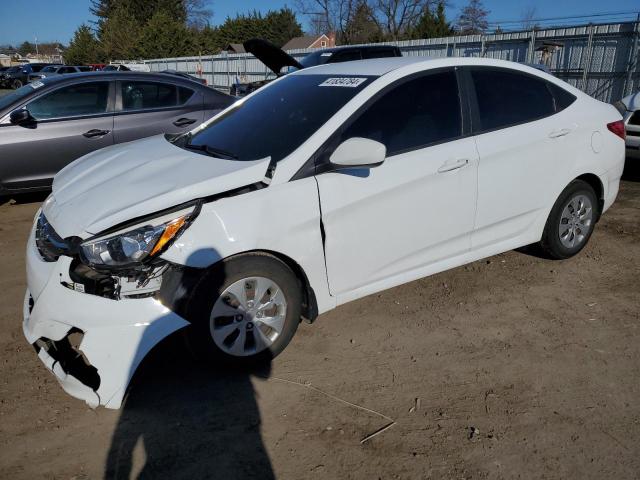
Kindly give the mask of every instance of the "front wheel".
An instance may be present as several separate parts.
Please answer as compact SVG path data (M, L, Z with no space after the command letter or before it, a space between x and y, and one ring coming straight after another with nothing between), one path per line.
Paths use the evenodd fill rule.
M225 360L237 363L268 361L284 350L296 332L301 316L302 292L300 283L290 268L277 258L266 254L247 254L221 262L213 267L196 286L187 306L188 317L193 324L188 335L188 342L198 357L204 360Z
M554 205L547 220L540 245L543 251L553 258L558 259L564 259L574 256L585 247L592 233L599 214L599 204L594 189L587 183L581 180L574 180L563 191Z
M23 82L21 80L17 79L13 81L12 86L13 89L18 89L22 87L23 86Z

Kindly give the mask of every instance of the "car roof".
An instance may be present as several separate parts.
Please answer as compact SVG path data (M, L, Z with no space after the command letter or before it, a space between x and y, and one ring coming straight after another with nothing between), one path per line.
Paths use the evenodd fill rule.
M134 71L94 71L92 72L82 72L70 74L59 77L46 78L41 80L45 85L56 83L70 82L80 80L96 80L101 79L106 80L129 79L156 81L160 81L185 84L186 85L194 85L203 86L198 82L181 76L173 75L169 75L165 73L142 72Z
M381 76L395 70L404 69L411 70L418 66L425 70L445 67L466 66L490 66L508 68L539 75L544 73L534 68L514 62L492 59L473 57L389 57L384 58L336 63L329 63L300 70L292 73L292 75L352 75Z
M370 50L370 51L381 50L397 49L399 47L392 45L350 45L348 46L342 46L327 48L322 49L311 53L331 53L348 50L355 50L359 51Z

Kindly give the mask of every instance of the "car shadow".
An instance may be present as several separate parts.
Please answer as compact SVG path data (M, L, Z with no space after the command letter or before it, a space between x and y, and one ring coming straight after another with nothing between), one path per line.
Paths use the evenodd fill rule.
M625 161L625 165L622 177L622 180L636 182L640 182L640 158L635 158L627 157Z
M275 479L270 460L262 441L260 432L261 420L251 379L253 375L268 377L270 373L270 364L257 369L201 366L190 357L182 340L181 332L177 332L155 348L139 368L128 395L123 404L121 415L113 435L105 467L105 479L158 478L264 479Z
M19 205L31 203L41 203L47 198L51 191L41 191L39 192L18 194L0 195L0 205L12 202Z

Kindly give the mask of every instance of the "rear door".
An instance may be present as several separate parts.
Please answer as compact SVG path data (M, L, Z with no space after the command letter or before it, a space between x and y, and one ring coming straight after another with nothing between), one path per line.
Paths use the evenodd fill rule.
M64 86L42 94L25 105L35 120L29 125L7 125L0 127L0 182L9 188L39 187L49 185L52 178L59 170L72 161L90 152L113 144L113 82L105 81L78 83Z
M554 202L556 193L563 188L569 163L566 158L576 154L565 148L572 140L576 126L565 115L557 115L554 97L548 82L539 77L511 69L488 67L474 67L468 69L470 83L477 99L477 117L474 128L476 142L480 159L478 170L478 200L475 229L472 239L472 248L478 249L490 244L530 234L529 228L542 214L546 217L549 204Z
M162 133L181 133L189 130L201 123L204 119L203 104L203 96L194 88L172 83L153 80L121 80L116 83L116 113L114 120L115 143L122 143Z

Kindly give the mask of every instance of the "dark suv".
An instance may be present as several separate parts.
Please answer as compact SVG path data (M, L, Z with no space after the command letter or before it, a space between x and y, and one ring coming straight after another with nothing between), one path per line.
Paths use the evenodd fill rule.
M48 65L59 65L61 64L47 63L28 63L16 68L12 68L4 72L4 77L2 80L2 86L9 87L15 89L17 89L27 84L29 75L38 72Z
M285 75L287 68L300 69L306 68L327 63L335 63L367 59L390 57L401 57L402 53L398 47L390 45L358 46L344 46L318 50L307 55L298 61L281 49L266 40L260 39L251 39L243 43L246 52L251 53L269 68L277 76ZM236 96L245 96L273 80L267 79L246 83L237 83L231 86L230 94Z

